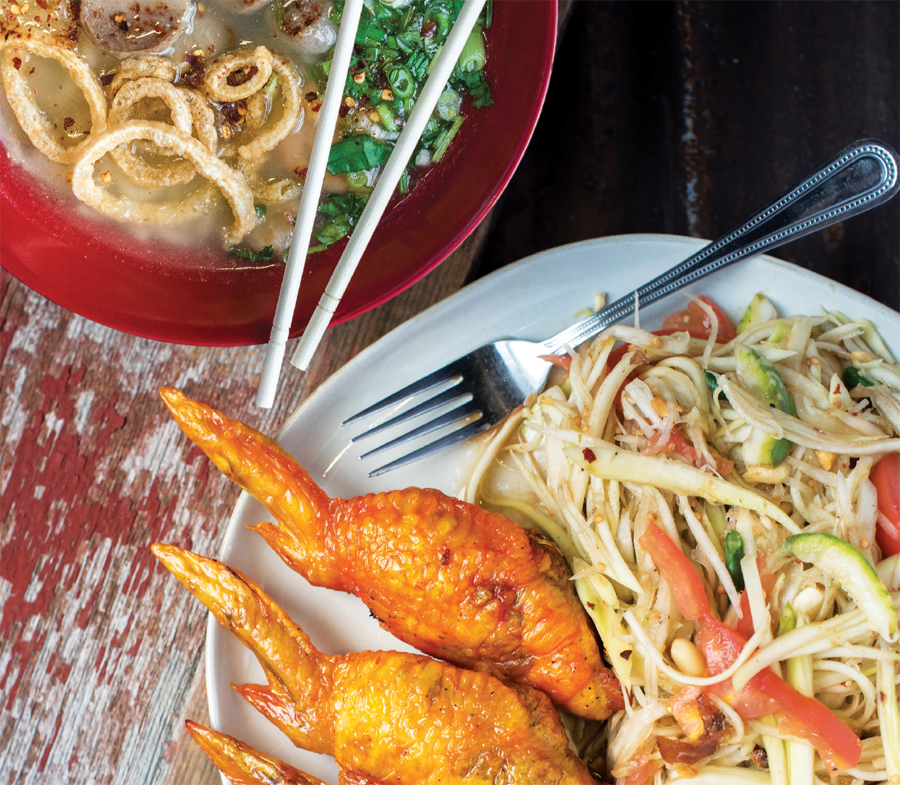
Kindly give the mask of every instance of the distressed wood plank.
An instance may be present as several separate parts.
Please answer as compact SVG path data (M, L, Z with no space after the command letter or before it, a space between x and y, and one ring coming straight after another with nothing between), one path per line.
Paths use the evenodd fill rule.
M216 349L169 345L125 335L78 317L40 297L1 270L0 420L3 436L0 463L0 601L4 607L0 622L0 770L9 773L11 782L116 782L127 773L141 772L140 782L216 782L213 768L182 732L185 717L205 718L202 641L206 613L154 561L147 546L160 538L208 554L216 554L237 493L185 439L166 413L155 391L161 384L175 384L227 411L237 412L262 431L273 434L290 413L326 377L382 334L461 287L487 230L487 221L437 270L395 300L350 323L330 329L308 375L286 368L276 407L262 412L253 403L264 356L264 346Z
M534 252L593 237L646 232L716 238L857 139L877 136L898 149L900 142L900 4L880 2L692 2L619 2L615 0L576 1L557 58L546 104L519 171L497 205L495 224L477 273L484 274ZM781 247L775 255L859 290L895 309L900 309L900 225L897 201Z
M253 404L265 348L214 349L168 345L128 336L83 320L39 297L0 269L0 771L10 783L159 783L214 785L218 774L182 731L184 718L207 719L203 663L204 612L150 557L148 544L162 538L210 555L217 552L237 494L170 422L155 392L160 384L175 384L271 434L312 390L374 339L482 274L544 248L604 234L639 231L714 234L771 194L769 169L787 182L856 137L873 134L898 144L897 3L640 3L563 0L561 21L571 20L560 47L547 108L522 166L489 219L448 261L404 294L348 324L329 329L308 375L285 368L275 408L261 412ZM792 258L899 307L897 204L834 232L793 245Z

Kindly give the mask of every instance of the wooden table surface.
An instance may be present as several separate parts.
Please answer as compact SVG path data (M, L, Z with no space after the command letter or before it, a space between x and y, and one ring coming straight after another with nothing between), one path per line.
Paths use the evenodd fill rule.
M147 546L160 538L216 555L238 492L181 435L156 396L157 386L172 383L271 434L325 378L390 329L486 273L536 251L589 237L639 232L717 236L855 139L876 136L898 148L900 4L891 2L576 2L563 4L558 55L544 112L525 158L505 195L467 243L433 273L399 297L350 323L330 329L309 373L288 378L273 410L259 411L253 402L264 355L264 347L204 348L156 343L94 324L49 302L0 270L0 781L15 783L217 783L217 774L183 731L184 718L208 719L204 681L204 611L153 560ZM778 254L900 309L900 200L786 247Z

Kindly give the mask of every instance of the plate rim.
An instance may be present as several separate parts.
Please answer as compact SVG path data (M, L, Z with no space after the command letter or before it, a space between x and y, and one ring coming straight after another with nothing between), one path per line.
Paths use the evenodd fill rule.
M439 318L444 312L453 310L485 288L501 284L505 279L520 276L525 269L543 264L554 256L567 254L582 249L590 249L614 245L650 243L682 244L693 247L692 253L712 241L701 238L660 233L627 233L572 242L534 253L490 273L470 283L397 326L361 351L319 385L287 418L274 437L279 442L303 414L306 408L314 404L314 396L320 397L342 382L344 375L352 372L355 363L365 361L370 355L379 353L384 344L396 340L397 336L418 331L421 324ZM843 291L859 298L865 298L871 306L891 314L896 313L884 304L865 294L816 272L769 254L750 256L745 261L756 260L794 271L800 271L836 291ZM501 336L485 338L485 342L495 340Z
M480 296L484 291L497 287L501 288L509 281L552 262L554 257L591 251L598 248L624 245L648 245L683 246L686 251L685 257L707 244L707 240L687 236L649 233L637 233L594 238L551 248L531 255L504 267L466 286L401 324L357 354L327 379L288 416L274 438L280 444L297 427L307 411L329 395L355 373L358 366L363 365L406 335L421 332L424 326L433 326L448 314ZM752 257L744 261L783 269L815 280L819 286L826 287L837 297L848 295L866 309L866 316L877 323L883 317L900 325L900 314L867 295L793 263L765 254ZM215 725L221 722L222 714L215 674L217 665L216 658L219 642L226 635L210 613L207 618L206 641L206 683L211 723ZM247 505L253 503L252 497L242 490L230 517L218 557L225 561L234 548L237 537L243 531L242 516ZM503 337L484 335L484 342ZM896 356L897 346L891 346Z

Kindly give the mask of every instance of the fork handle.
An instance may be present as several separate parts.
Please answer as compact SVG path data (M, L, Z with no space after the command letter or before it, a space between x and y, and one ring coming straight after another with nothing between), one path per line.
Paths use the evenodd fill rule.
M690 258L584 320L543 342L550 353L561 353L568 346L577 346L635 311L637 304L645 306L713 272L748 256L756 255L870 209L891 198L900 187L898 172L900 160L893 149L879 140L865 139L856 142L748 220L703 248Z

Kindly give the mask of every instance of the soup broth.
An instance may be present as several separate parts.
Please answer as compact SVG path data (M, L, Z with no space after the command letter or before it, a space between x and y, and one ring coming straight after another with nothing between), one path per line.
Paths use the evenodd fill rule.
M258 2L247 10L243 0L209 0L193 8L174 43L162 52L119 59L103 51L81 27L74 6L61 2L30 16L25 12L5 21L0 61L8 103L0 114L4 143L11 157L64 198L79 197L78 210L108 214L115 222L130 225L142 240L158 237L193 245L224 242L240 258L253 262L281 258L288 247L314 135L341 6L309 5L310 15L302 16L301 2ZM357 47L323 189L325 198L311 250L324 248L349 233L418 93L393 94L391 79L409 75L405 62L427 63L441 45L439 24L425 37L433 24L423 1L384 4L373 0L362 23L397 40L410 31L422 34L421 50L405 40L395 51L379 43L387 58L379 72L371 59L382 55L366 41ZM459 97L458 104L436 112L430 148L424 139L410 169L425 169L435 161L435 140L444 129L460 130L462 96L448 84L447 95ZM378 155L362 164L346 157L346 141L364 136ZM459 4L449 0L444 7L454 19ZM101 102L106 128L97 120ZM43 146L35 139L43 134L49 139ZM400 190L411 187L408 175Z

